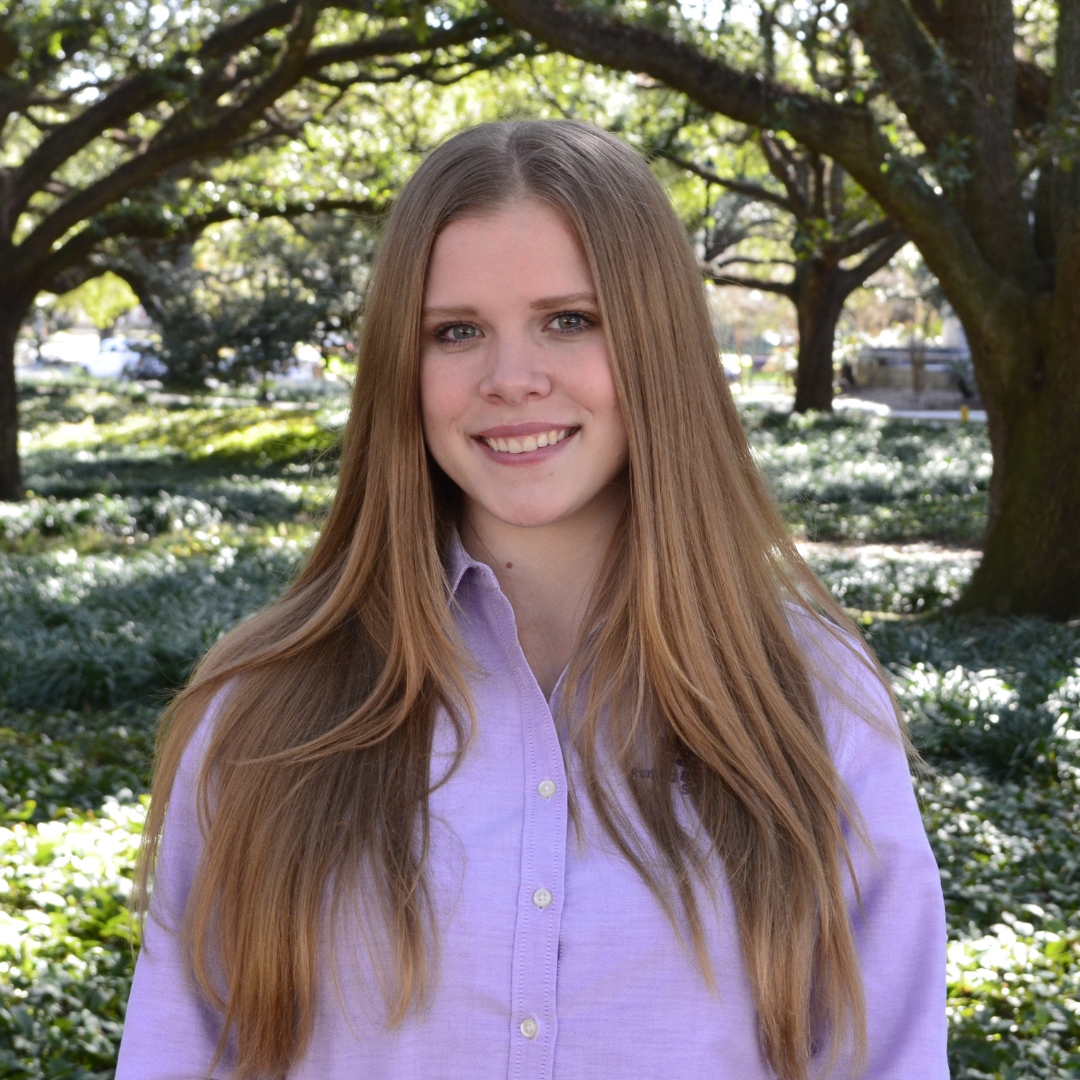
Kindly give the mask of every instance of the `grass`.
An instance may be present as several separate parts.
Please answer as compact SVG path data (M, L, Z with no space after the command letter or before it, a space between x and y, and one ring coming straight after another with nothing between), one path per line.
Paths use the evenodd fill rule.
M782 419L763 409L751 409L746 412L757 461L771 482L785 517L795 533L809 540L907 541L930 540L977 546L985 529L986 493L993 461L984 427L926 424L844 416Z
M72 378L23 385L25 473L32 498L0 508L0 853L5 892L0 907L0 1076L24 1079L111 1077L132 967L125 931L131 867L142 823L153 734L160 705L216 636L277 593L309 548L335 479L334 441L346 414L343 397L309 394L269 405L252 398L192 400ZM958 619L948 613L973 568L984 517L990 453L982 429L842 418L787 421L751 410L745 415L757 456L810 563L861 625L889 671L930 769L917 781L926 824L942 870L950 928L949 997L952 1070L957 1080L1063 1080L1080 1072L1080 628L1027 619Z

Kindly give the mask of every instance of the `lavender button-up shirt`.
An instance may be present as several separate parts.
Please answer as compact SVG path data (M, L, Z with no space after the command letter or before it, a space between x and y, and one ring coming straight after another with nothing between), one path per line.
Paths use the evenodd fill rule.
M434 830L429 868L440 929L435 989L427 1005L390 1030L370 957L357 934L338 943L338 978L328 969L321 991L313 1040L289 1080L497 1080L766 1080L774 1076L760 1049L749 983L741 960L734 913L718 867L718 903L701 905L718 989L710 991L695 960L640 877L616 852L584 805L584 844L567 816L567 761L553 717L560 689L546 702L519 647L513 612L490 569L470 559L457 544L450 564L450 581L460 633L483 673L470 677L479 726L459 769L429 796ZM860 810L875 854L852 842L862 904L849 900L865 984L869 1048L868 1080L946 1080L945 925L939 877L919 815L902 746L823 693L822 709L836 765ZM116 1080L188 1080L206 1077L220 1028L218 1016L194 993L175 933L149 919L128 1006ZM155 904L181 912L203 845L192 798L212 715L191 742L177 778L166 822ZM437 729L432 778L442 779L454 741L446 720ZM884 693L868 679L848 688L884 718L890 714Z

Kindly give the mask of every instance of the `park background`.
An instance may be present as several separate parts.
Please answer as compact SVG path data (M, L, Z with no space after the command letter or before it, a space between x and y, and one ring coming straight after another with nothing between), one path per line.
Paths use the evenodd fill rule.
M947 896L950 1063L957 1080L1076 1077L1080 1072L1080 342L1080 0L957 0L625 2L338 0L0 1L0 735L0 1077L111 1078L133 964L127 904L161 705L218 635L280 592L310 546L333 490L355 359L353 328L386 208L427 149L468 124L501 117L580 117L613 130L648 157L696 245L725 366L755 453L801 550L885 663L925 763L915 782Z

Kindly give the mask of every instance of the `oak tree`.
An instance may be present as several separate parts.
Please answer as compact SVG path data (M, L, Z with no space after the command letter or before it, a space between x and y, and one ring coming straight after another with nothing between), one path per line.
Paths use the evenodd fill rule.
M135 5L121 0L0 0L0 499L21 497L14 349L19 329L39 292L63 293L110 268L124 270L116 245L133 240L192 241L210 224L242 216L293 216L325 210L378 211L387 189L371 176L381 165L348 170L349 132L328 159L316 184L301 182L286 169L268 179L267 149L307 141L313 154L339 120L347 126L357 113L356 90L419 78L447 82L501 64L504 56L531 50L486 9L433 8L390 0L209 0ZM387 148L382 164L392 170L394 154Z
M1014 8L1011 0L826 0L712 5L721 22L706 27L687 18L677 4L562 3L557 0L491 0L505 19L552 47L615 70L645 73L711 111L768 132L785 132L809 150L838 162L917 246L964 326L988 419L994 459L983 559L961 601L961 610L1040 613L1060 619L1080 612L1080 562L1075 549L1080 525L1080 0L1041 0ZM799 47L799 64L776 65L772 44L783 30ZM749 29L734 17L756 6L760 22Z
M747 175L747 170L716 169L673 147L658 148L664 157L728 194L714 209L712 226L705 228L703 266L714 283L772 292L789 298L796 310L798 341L794 409L797 413L812 410L831 411L834 381L833 354L837 328L846 300L903 247L907 239L848 176L839 164L773 133L761 131L755 139L766 167L766 176ZM761 256L752 242L766 227L781 251Z

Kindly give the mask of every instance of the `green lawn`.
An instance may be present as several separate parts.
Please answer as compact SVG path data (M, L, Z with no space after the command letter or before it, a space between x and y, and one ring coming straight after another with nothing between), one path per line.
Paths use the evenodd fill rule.
M200 654L228 625L274 596L304 555L335 480L334 442L347 406L341 395L260 404L251 397L195 401L66 379L24 386L26 503L0 506L0 849L6 890L0 910L0 1077L111 1077L131 969L126 906L157 710ZM1017 619L956 620L947 611L972 569L984 515L990 452L982 429L847 419L781 422L761 412L746 412L756 454L813 566L862 625L890 672L930 768L919 784L927 825L942 868L951 928L949 968L954 1077L965 1078L1074 1078L1080 1071L1080 627Z

